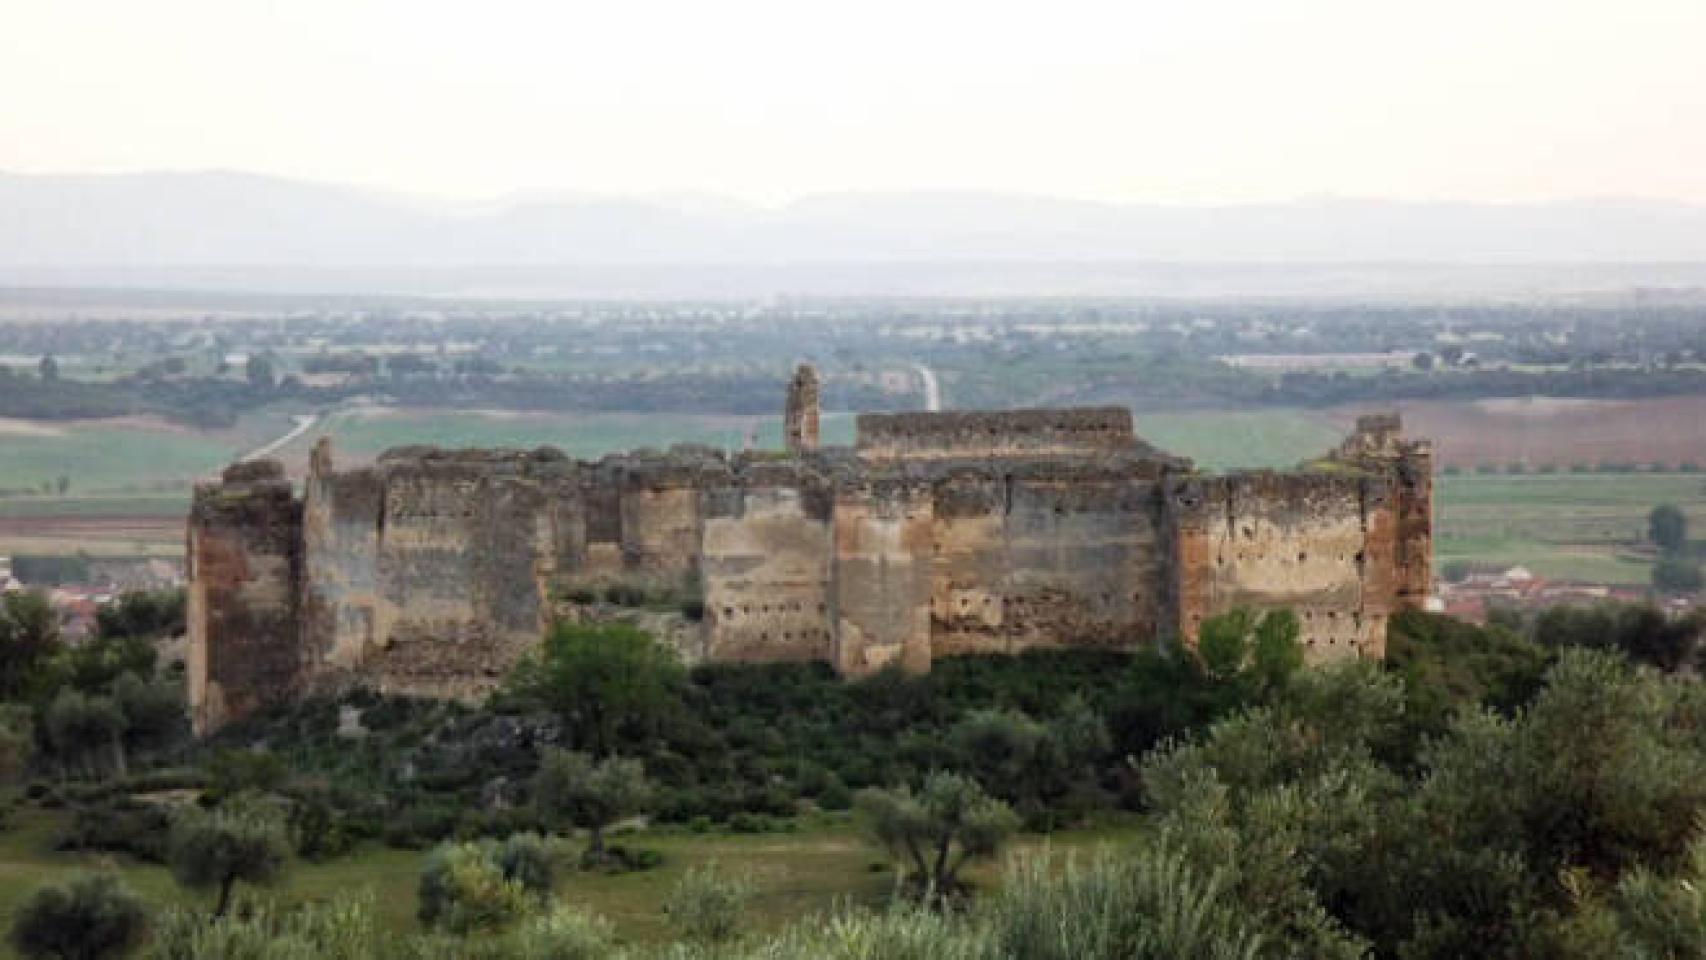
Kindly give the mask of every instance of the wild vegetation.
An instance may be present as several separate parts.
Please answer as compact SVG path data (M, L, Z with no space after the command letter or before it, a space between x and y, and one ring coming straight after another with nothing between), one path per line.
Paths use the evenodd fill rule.
M180 889L137 918L135 882L162 897L152 874L39 874L47 885L14 908L12 942L22 956L489 957L1211 957L1694 956L1706 941L1698 889L1706 864L1706 693L1700 684L1700 627L1636 608L1558 612L1511 629L1410 612L1393 619L1387 660L1303 669L1289 613L1233 614L1209 621L1195 649L1132 655L1056 654L948 660L926 677L886 674L851 684L809 666L716 666L684 671L632 630L564 626L484 709L358 696L278 711L195 745L125 704L159 681L138 643L176 621L171 598L134 598L110 615L89 649L65 650L18 599L4 618L12 783L26 785L13 816L56 826L60 844L164 864ZM861 893L837 907L832 896L753 914L763 864L737 842L741 833L766 832L780 848L864 841L868 853L837 868ZM416 905L411 919L364 902L303 900L292 874L357 876L386 844L412 852L387 874ZM613 923L593 912L604 886L626 884L635 897ZM1074 836L1095 823L1120 824L1089 850ZM712 859L669 865L689 847ZM1061 851L1030 838L1060 830ZM739 859L739 870L716 864L717 849Z

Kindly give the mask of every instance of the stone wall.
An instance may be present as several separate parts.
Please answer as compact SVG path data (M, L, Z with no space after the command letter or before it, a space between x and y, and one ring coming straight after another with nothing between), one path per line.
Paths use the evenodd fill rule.
M879 414L860 414L856 421L856 451L861 458L872 460L933 460L962 458L1083 456L1127 452L1137 447L1130 410L1122 407Z
M1170 489L1172 559L1171 564L1177 635L1193 643L1202 620L1241 606L1259 610L1288 607L1298 615L1308 658L1313 661L1345 656L1383 656L1386 621L1397 601L1392 555L1396 522L1389 478L1351 473L1260 473L1177 480Z
M298 643L297 585L301 577L302 513L280 464L271 460L228 467L219 483L198 486L193 497L186 542L188 647L186 659L187 695L194 730L204 733L280 698L294 696L302 684L306 667Z
M935 657L1056 647L1131 648L1172 638L1193 643L1203 619L1239 606L1295 609L1310 659L1381 655L1390 612L1425 599L1431 582L1431 449L1385 420L1368 420L1339 448L1303 472L1205 476L1132 438L1126 411L1091 410L863 417L859 448L729 456L696 446L577 462L557 452L394 450L370 466L338 471L329 445L316 447L300 501L273 462L232 467L220 483L198 487L189 525L190 697L200 731L279 699L356 684L403 695L472 698L493 689L554 617L591 621L617 613L657 627L688 661L827 661L845 675L866 675L892 665L924 671ZM612 586L646 601L609 603Z
M731 484L706 491L701 572L704 592L703 639L706 659L743 662L831 660L833 654L832 615L833 535L828 482L819 472L804 469L789 472L769 471L740 484Z

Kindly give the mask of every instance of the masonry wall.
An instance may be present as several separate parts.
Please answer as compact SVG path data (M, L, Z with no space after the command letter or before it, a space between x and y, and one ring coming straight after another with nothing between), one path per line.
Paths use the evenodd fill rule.
M1388 479L1384 477L1334 473L1250 474L1182 480L1170 489L1172 558L1170 564L1177 616L1176 634L1193 643L1202 620L1240 606L1259 610L1290 607L1299 617L1307 660L1316 661L1346 656L1383 656L1386 621L1397 600L1392 558L1396 525Z
M632 611L668 623L668 641L690 661L827 661L844 675L864 676L890 665L924 671L936 657L1054 647L1131 648L1171 637L1193 642L1203 619L1239 606L1295 609L1310 659L1382 655L1387 616L1427 595L1431 579L1431 449L1399 438L1394 425L1371 421L1312 471L1204 477L1129 438L1129 418L1022 410L1014 437L1001 438L1002 414L940 415L861 422L861 449L731 458L695 447L577 462L555 452L394 450L369 467L337 471L329 447L317 448L299 501L275 463L238 465L219 483L198 488L189 526L190 699L199 731L301 693L357 683L398 695L468 698L490 691L539 637L551 617L575 606L563 599L626 585L704 603L701 620L673 611ZM1054 446L1076 452L1015 453Z
M863 677L893 664L914 671L927 671L931 658L931 603L933 588L932 562L934 502L928 485L896 480L844 488L837 493L834 512L834 663L840 674Z
M186 658L187 694L193 727L198 733L215 729L230 719L247 715L279 698L293 696L301 687L306 666L298 642L297 589L301 566L301 510L276 461L237 465L227 470L221 483L197 487L187 528L186 563L190 584L187 597L188 649Z
M1162 500L1156 478L1126 461L1115 464L1010 465L1006 470L966 470L947 476L935 489L931 642L932 656L1019 651L1031 648L1077 646L1128 647L1154 635L1164 594L1159 523Z
M1128 452L1137 447L1130 411L1122 407L1049 409L881 414L860 414L856 421L856 451L861 458L869 460L943 460L975 458L1082 456Z
M833 655L833 528L830 515L830 494L821 479L793 478L787 481L726 486L706 493L702 555L704 656L708 660L749 662L830 660Z

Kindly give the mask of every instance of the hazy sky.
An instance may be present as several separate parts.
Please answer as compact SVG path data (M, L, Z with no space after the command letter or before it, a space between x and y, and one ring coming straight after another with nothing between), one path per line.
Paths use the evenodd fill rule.
M1248 0L1140 2L863 0L834 4L804 0L369 2L362 0L0 0L0 171L43 172L232 168L469 199L527 191L636 194L696 191L770 203L825 190L977 189L1134 201L1262 201L1328 195L1501 201L1614 196L1706 201L1706 0L1412 0Z

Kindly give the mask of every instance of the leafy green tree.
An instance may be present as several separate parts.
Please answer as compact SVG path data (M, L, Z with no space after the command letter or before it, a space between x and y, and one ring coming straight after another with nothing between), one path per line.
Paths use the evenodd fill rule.
M113 685L114 697L124 717L126 747L133 752L152 752L162 750L188 732L187 719L182 684L171 680L149 681L135 673L126 672Z
M251 387L261 390L270 390L274 385L276 378L274 366L270 358L260 353L250 354L246 362L245 371L246 378Z
M0 594L0 700L17 700L32 699L51 692L53 661L61 648L57 618L45 595L32 590Z
M153 644L147 640L135 637L106 637L102 636L80 643L66 651L62 659L62 673L66 682L80 691L93 695L108 692L121 675L130 673L145 677L153 676L158 655Z
M534 803L547 822L584 828L589 832L588 862L602 863L605 859L604 831L612 824L643 811L651 800L653 789L639 760L611 756L596 762L586 753L552 749L545 752L532 784Z
M104 639L131 638L151 639L182 634L185 628L186 593L181 589L154 591L126 591L114 601L99 608L96 614L97 634Z
M146 939L149 927L148 911L142 900L121 884L117 878L107 874L78 875L63 883L39 887L19 906L13 918L10 933L11 945L24 960L114 960L134 954Z
M30 711L27 707L0 705L0 789L14 784L23 778L28 769L34 746L34 730Z
M1648 517L1648 535L1650 540L1663 551L1667 553L1677 553L1687 548L1687 518L1681 509L1673 504L1660 504L1651 510Z
M83 773L98 777L104 767L99 758L103 753L112 758L112 769L122 776L126 767L124 744L125 718L117 703L112 698L87 696L72 688L62 688L46 712L45 727L49 741L64 762L75 761Z
M1018 819L1007 804L987 795L975 780L954 773L938 772L927 776L920 790L870 788L860 792L855 804L864 828L874 843L897 860L914 891L927 901L951 897L963 890L958 874L967 862L994 857L1018 826Z
M1704 584L1701 565L1696 561L1678 556L1667 556L1660 559L1652 568L1651 581L1654 588L1667 593L1684 594L1699 592Z
M1036 780L1046 747L1048 733L1044 726L1020 713L1000 710L979 710L972 713L948 732L950 747L957 756L959 767L974 778L987 791L1014 791L1016 795L1009 798L1026 802L1032 801L1042 786Z
M288 770L280 757L269 751L242 749L226 749L216 752L207 765L214 791L218 796L233 796L248 792L266 793L277 790L288 778Z
M216 891L215 919L226 915L235 884L268 885L281 876L287 864L289 848L287 832L281 816L257 803L232 802L211 812L189 807L179 814L171 831L168 859L173 876L182 885L192 889Z
M627 625L591 626L559 623L548 635L538 655L522 663L514 678L515 692L561 715L574 746L600 756L613 752L624 732L638 739L652 735L664 717L677 710L685 672L676 656L642 631Z

